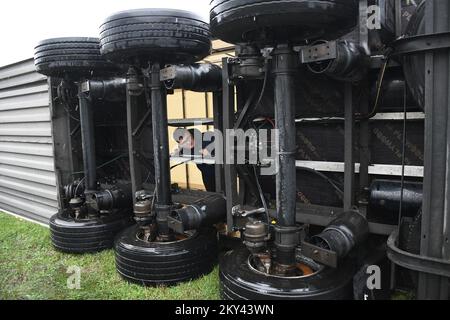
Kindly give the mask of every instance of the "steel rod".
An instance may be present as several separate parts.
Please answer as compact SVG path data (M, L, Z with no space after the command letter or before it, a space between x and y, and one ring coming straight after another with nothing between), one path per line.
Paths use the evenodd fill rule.
M95 191L97 188L96 163L96 155L95 140L94 136L95 134L93 108L92 103L87 94L80 92L79 95L80 120L82 144L83 161L85 178L85 191Z
M167 130L168 126L167 113L167 98L165 89L160 80L160 65L156 63L152 65L151 74L151 93L152 115L154 151L155 161L155 176L157 187L157 199L156 203L159 205L172 205L171 196L170 168L169 151L168 134Z
M127 104L127 132L129 152L130 169L130 173L132 185L133 204L137 203L135 195L137 191L142 189L143 180L142 177L142 170L137 157L137 152L140 148L140 138L134 134L136 128L139 122L139 111L142 107L143 100L142 97L142 91L138 91L139 83L137 74L133 67L129 69L127 76L126 102Z
M237 203L237 174L234 162L234 153L228 151L227 144L230 142L224 141L224 151L223 155L225 160L223 165L224 171L224 177L227 213L227 220L228 232L232 232L231 228L233 228L234 223L232 209ZM228 58L223 58L222 76L223 86L222 92L223 104L223 132L225 135L225 130L232 129L234 126L235 102L235 91L234 84L229 82L229 71Z
M354 205L354 175L355 171L354 152L354 117L352 95L352 83L346 83L345 86L345 150L344 189L344 210L351 210Z

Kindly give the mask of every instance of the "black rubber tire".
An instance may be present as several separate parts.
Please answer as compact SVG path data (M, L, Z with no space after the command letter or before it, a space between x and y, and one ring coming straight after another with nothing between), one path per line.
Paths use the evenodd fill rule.
M218 233L218 242L219 250L220 252L224 252L229 251L241 246L242 245L242 241L240 238L229 236L223 233Z
M420 255L421 237L422 215L422 210L421 208L410 225L409 223L407 234L406 237L406 241L405 250L410 253L418 255L419 253Z
M344 300L353 298L353 276L355 272L355 268L350 260L343 261L337 269L325 268L313 275L303 278L279 278L260 274L251 269L247 262L250 252L244 247L240 247L221 256L219 264L220 286L220 293L222 298L226 300Z
M414 218L406 218L402 220L399 237L399 247L400 249L409 253L419 255L420 253L421 235L421 231L422 209L420 209ZM412 290L416 290L418 285L418 272L405 268L399 268L398 282L401 287L410 289Z
M35 48L34 60L37 72L49 76L62 77L66 75L73 78L78 78L88 76L93 73L98 76L114 72L118 69L114 65L104 59L100 53L100 44L99 39L86 37L66 37L64 38L54 38L41 41Z
M60 213L53 216L50 220L50 229L52 244L57 250L68 253L93 253L112 248L114 243L115 236L121 231L134 223L130 212L122 212L88 220L75 220Z
M425 101L425 56L422 52L418 54L406 55L404 58L403 63L405 78L411 93L420 108L424 109ZM426 1L423 1L417 8L410 20L405 33L407 37L425 34L425 5Z
M326 1L310 0L211 0L210 19L211 30L214 36L225 41L232 43L252 42L257 41L268 43L284 41L297 42L320 37L326 37L334 38L356 25L358 7L355 0L330 0ZM265 35L260 35L263 30Z
M207 229L199 231L193 236L185 240L168 243L146 242L137 238L138 226L133 226L123 231L117 238L115 243L116 263L116 267L119 273L125 280L147 286L151 286L164 285L168 286L194 279L211 272L217 262L218 250L216 233L216 229Z
M167 9L140 9L120 12L107 18L100 28L101 53L109 60L119 64L133 64L146 65L150 61L164 63L191 63L201 60L211 53L211 36L208 24L195 14L187 11Z

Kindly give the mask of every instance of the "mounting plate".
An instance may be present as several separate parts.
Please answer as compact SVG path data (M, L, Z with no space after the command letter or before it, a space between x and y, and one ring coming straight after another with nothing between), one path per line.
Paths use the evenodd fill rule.
M317 262L333 268L337 268L338 260L336 252L332 251L319 247L307 242L302 242L300 249L302 255L313 260Z
M334 41L327 42L318 44L310 46L302 47L300 48L300 52L301 62L304 64L321 61L332 60L337 58L337 43Z

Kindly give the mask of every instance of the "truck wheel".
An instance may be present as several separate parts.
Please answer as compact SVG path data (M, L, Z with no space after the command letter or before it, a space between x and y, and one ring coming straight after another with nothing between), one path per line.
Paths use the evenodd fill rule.
M252 267L249 259L250 253L244 246L233 251L229 251L220 258L219 266L220 282L220 289L221 297L226 300L340 300L352 299L353 295L353 277L355 270L353 264L349 260L341 262L340 266L336 269L324 267L309 260L302 260L313 270L312 274L301 277L280 277L267 275L258 271ZM302 258L298 257L300 263Z
M34 60L37 72L49 76L61 77L68 75L73 78L78 78L91 75L93 73L100 75L116 71L116 67L112 64L108 62L101 56L99 39L95 38L81 37L68 37L64 38L54 38L41 41L35 48Z
M344 31L356 25L357 10L358 6L354 0L336 0L320 1L298 0L211 0L210 18L211 30L215 37L231 43L254 42L272 43L274 41L301 41L325 36L336 37L338 31Z
M101 53L109 60L119 64L136 64L144 66L150 61L154 61L170 63L190 63L201 60L210 54L211 48L211 37L208 24L195 14L186 11L165 9L139 9L120 12L111 16L101 25L100 30Z
M141 229L137 226L133 226L123 231L117 238L115 244L116 262L116 266L119 273L123 278L131 282L147 286L166 285L171 285L197 278L212 271L217 261L218 254L216 232L212 229L208 229L186 233L185 237L173 242L154 242L144 241L140 235Z
M60 213L53 216L50 220L50 229L52 244L57 250L68 253L91 253L113 248L114 239L118 232L134 223L130 212L121 212L93 219L80 220L76 220Z

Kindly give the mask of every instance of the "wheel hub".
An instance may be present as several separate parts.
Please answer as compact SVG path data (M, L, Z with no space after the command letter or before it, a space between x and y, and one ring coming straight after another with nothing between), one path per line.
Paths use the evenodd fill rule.
M293 265L283 265L273 261L269 253L264 254L250 255L247 262L251 270L257 273L280 278L292 278L307 277L317 273L323 268L323 266L305 257L297 257L297 262Z

